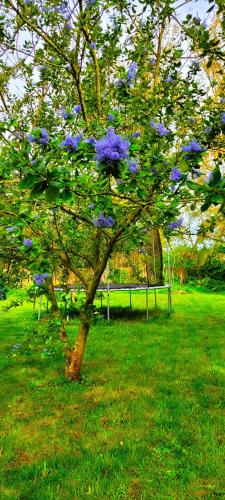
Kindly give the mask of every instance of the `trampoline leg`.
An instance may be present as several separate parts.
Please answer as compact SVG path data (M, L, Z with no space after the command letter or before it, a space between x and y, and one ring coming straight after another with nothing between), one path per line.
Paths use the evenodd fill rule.
M157 310L157 301L156 290L154 290L155 302L155 313Z
M110 300L109 289L107 292L107 320L109 324L110 318Z
M171 290L169 286L168 291L168 313L170 316L172 307L171 294Z
M130 291L130 309L132 309L132 305L131 294L131 289Z
M149 318L149 311L148 296L148 289L146 289L146 319L148 322Z
M38 316L38 321L40 321L41 313L41 309L42 299L42 295L40 295L39 301Z

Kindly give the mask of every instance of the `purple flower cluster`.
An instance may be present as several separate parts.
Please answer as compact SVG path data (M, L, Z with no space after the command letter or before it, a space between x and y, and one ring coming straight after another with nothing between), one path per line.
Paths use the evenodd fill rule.
M81 112L81 105L76 105L73 109L74 113L77 114Z
M60 12L63 16L65 19L69 19L71 14L70 14L68 2L66 1L64 1L60 3L59 6L56 7L56 11Z
M93 50L94 49L96 48L96 43L93 41L91 41L90 46Z
M137 131L130 136L133 138L138 138L141 134L141 132L139 131Z
M69 112L64 108L62 108L61 113L62 118L65 120L67 120L72 117L71 113Z
M221 116L222 125L223 124L225 124L225 112L223 112Z
M113 122L115 118L115 116L114 115L109 113L108 116L108 120L111 122Z
M173 77L169 75L168 77L167 75L166 82L170 83L173 82Z
M171 180L176 182L180 180L183 176L183 175L177 167L175 167L172 169Z
M131 161L130 160L128 167L129 170L132 174L136 174L138 172L139 168L139 166L137 162Z
M127 140L123 140L120 135L116 135L114 131L113 127L109 127L106 137L96 142L95 147L97 155L95 159L101 162L109 163L114 162L118 162L124 159L128 158L128 150L131 143Z
M127 80L129 81L133 80L136 76L138 69L137 63L136 62L132 62L130 65L130 66L127 73Z
M32 245L33 241L31 239L27 238L28 239L24 239L23 244L25 247L30 248Z
M177 221L169 223L167 226L168 231L169 230L173 230L178 228L182 226L183 222L183 218L178 219Z
M81 141L82 137L81 135L77 136L73 136L67 135L64 141L61 142L61 147L63 147L67 152L71 153L77 150L79 142Z
M34 275L34 279L35 283L39 286L42 286L45 280L45 279L49 277L49 273L43 273L41 274L36 274Z
M159 136L162 137L166 136L169 132L169 131L163 124L159 123L158 124L153 121L150 122L150 127L154 130L158 132Z
M30 143L34 143L43 145L47 145L48 144L50 139L47 131L45 128L41 128L40 131L39 137L36 137L31 134L28 135L28 140Z
M98 218L93 221L94 226L97 227L107 228L111 228L115 223L114 219L110 216L106 217L103 213L104 212L101 212L98 217Z
M65 120L67 120L71 118L80 113L81 109L81 107L82 106L78 105L73 108L72 112L68 111L64 108L62 108L61 113L62 118Z
M191 142L187 145L182 146L182 151L190 153L198 153L203 151L207 148L201 146L200 144L195 141L189 141Z
M96 140L92 135L90 138L86 139L85 143L86 142L88 144L90 144L94 146L96 142Z

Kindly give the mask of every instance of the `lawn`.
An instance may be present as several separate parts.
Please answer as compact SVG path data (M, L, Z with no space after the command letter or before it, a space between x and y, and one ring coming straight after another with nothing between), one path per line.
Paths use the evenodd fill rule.
M149 323L145 322L144 301L144 293L138 292L132 299L140 314L115 319L108 325L104 320L93 326L88 341L84 365L82 384L66 383L64 379L64 361L58 352L49 357L42 357L38 349L28 356L21 355L10 360L6 357L14 343L21 342L24 332L35 320L30 303L1 314L0 324L1 346L1 443L0 447L1 465L0 498L5 499L68 500L92 498L97 499L208 499L225 498L224 431L225 389L225 294L195 293L173 294L173 313L169 318L166 313L166 294L158 293L158 302L162 308L158 315L152 314ZM129 305L129 295L124 292L111 294L111 305ZM68 326L68 333L75 331L76 320L71 321Z

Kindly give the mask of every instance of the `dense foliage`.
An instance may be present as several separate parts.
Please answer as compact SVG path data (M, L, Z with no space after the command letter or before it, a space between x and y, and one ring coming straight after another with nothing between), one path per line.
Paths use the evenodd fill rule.
M225 206L225 181L222 170L225 123L224 112L225 93L222 68L225 57L223 52L224 24L220 2L214 5L218 23L217 31L197 17L189 15L182 21L176 7L172 1L123 2L117 1L39 2L6 0L3 5L1 31L3 50L1 64L3 72L1 96L4 115L1 124L1 192L2 236L1 259L14 269L19 263L33 275L37 286L47 286L55 309L57 309L52 280L55 269L65 282L68 272L72 272L87 290L86 300L81 310L81 324L75 348L67 347L67 378L78 378L93 309L93 303L98 284L111 254L118 244L132 240L134 245L144 241L150 228L162 228L167 238L182 226L182 207L195 209L197 203L203 212L213 205L223 215ZM210 79L210 87L204 68L210 69L216 63L218 81ZM210 178L206 176L204 164L210 163ZM20 92L16 91L16 81L20 86Z

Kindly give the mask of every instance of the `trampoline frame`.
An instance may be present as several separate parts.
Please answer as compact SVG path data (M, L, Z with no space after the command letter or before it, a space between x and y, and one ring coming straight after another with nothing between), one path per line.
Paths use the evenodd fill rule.
M149 291L154 289L155 301L155 312L157 309L157 303L156 290L163 289L167 289L168 301L168 314L171 315L172 305L171 292L171 288L170 284L164 285L156 285L150 286L146 284L109 284L109 282L105 285L99 285L96 292L107 292L107 320L109 324L110 318L110 292L117 291L130 291L130 309L132 306L132 291L142 290L146 290L146 320L149 321ZM68 291L76 291L78 290L84 292L87 290L83 287L81 287L74 285L68 285L67 288ZM55 291L65 291L65 288L58 286L54 286Z

